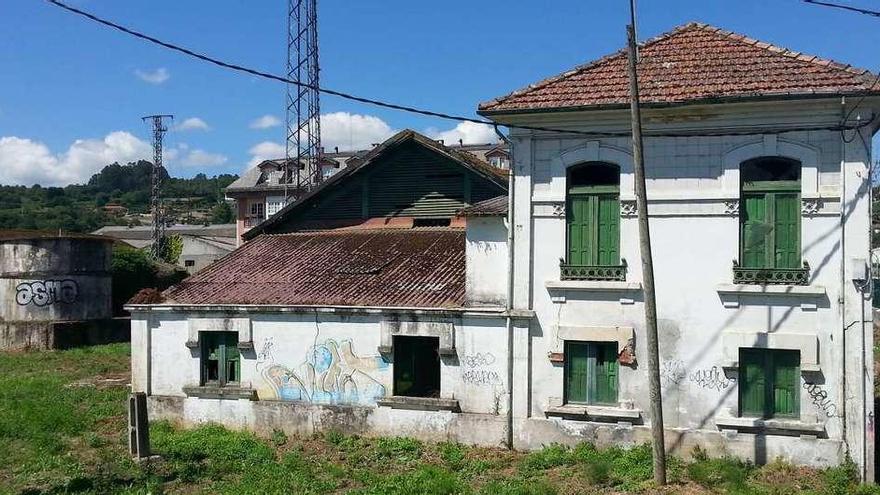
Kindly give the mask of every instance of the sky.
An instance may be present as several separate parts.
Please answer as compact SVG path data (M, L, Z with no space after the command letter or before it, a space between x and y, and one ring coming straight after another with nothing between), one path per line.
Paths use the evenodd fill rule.
M0 184L59 185L84 182L107 163L151 159L150 130L140 117L158 113L176 115L166 138L166 165L173 176L191 177L196 174L240 173L261 159L283 157L285 85L225 70L146 43L78 17L40 0L0 0ZM354 94L449 113L475 116L477 104L623 48L629 0L447 0L441 3L406 0L318 0L321 86ZM880 71L880 19L806 4L796 0L640 0L638 7L638 35L642 41L690 21L705 22L788 48ZM69 0L70 4L129 27L219 58L280 75L286 71L286 0ZM494 142L492 128L402 113L322 95L322 137L326 151L362 149L408 127L451 142ZM840 0L851 5L880 9L878 0Z

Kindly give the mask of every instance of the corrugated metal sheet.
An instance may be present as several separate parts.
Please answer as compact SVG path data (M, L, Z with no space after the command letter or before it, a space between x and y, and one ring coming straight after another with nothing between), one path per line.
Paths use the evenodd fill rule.
M377 306L396 307L460 307L464 305L465 285L465 236L463 230L451 228L425 228L406 230L380 230L332 231L259 236L231 254L163 293L166 299L180 304L232 304Z

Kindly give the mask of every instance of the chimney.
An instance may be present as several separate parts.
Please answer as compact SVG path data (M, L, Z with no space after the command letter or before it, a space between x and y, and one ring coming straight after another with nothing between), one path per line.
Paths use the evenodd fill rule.
M463 147L463 139L461 138L459 138L459 146L462 147Z
M438 140L439 144L444 145L444 140L442 139L440 139Z
M338 154L339 153L339 149L338 146L335 146L334 149L335 151L334 152Z

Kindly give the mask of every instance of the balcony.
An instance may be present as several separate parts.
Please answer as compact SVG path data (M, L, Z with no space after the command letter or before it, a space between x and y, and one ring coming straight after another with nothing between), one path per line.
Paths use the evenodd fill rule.
M734 260L733 265L733 284L740 284L771 285L809 285L810 267L805 260L802 268L748 268L740 266L738 262Z
M626 281L627 262L623 259L620 265L609 265L605 266L593 265L584 265L568 264L562 259L560 259L560 280L565 281L577 281L581 280L602 281Z

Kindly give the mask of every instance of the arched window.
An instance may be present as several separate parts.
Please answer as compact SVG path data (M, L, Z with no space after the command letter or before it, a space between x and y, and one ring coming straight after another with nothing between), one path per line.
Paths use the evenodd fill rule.
M619 279L624 272L620 270L584 270L585 267L621 267L619 244L620 205L619 198L620 171L618 165L602 162L587 162L569 168L567 176L567 252L562 274L563 278Z
M740 267L747 269L758 269L781 270L801 269L800 220L801 163L795 160L781 157L764 157L748 160L741 164L740 248ZM767 273L755 280L740 280L740 281L792 283L791 277L778 277Z

